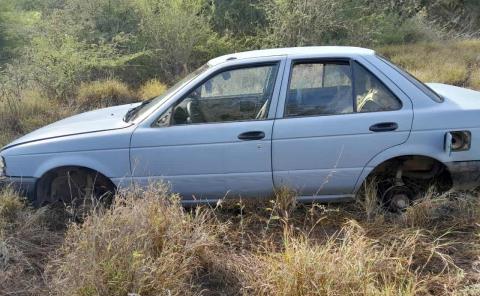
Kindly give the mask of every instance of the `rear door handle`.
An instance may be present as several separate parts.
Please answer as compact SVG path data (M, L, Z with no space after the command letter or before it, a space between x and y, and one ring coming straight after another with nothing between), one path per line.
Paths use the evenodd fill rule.
M259 140L264 138L265 137L265 133L261 131L248 131L250 132L245 132L238 135L238 139L247 141L250 140Z
M398 124L394 122L384 122L382 123L378 123L371 126L370 126L369 130L373 132L383 132L394 131L398 129Z

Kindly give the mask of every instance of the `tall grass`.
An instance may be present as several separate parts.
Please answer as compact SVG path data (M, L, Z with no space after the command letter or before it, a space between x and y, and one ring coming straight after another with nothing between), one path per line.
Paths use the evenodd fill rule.
M126 295L131 292L141 295L193 295L199 291L194 279L204 263L214 256L218 242L216 237L221 230L221 225L210 223L211 217L208 212L201 209L188 213L180 206L178 197L170 194L164 186L152 187L148 192L133 191L117 196L113 207L104 213L93 212L82 225L71 225L66 235L64 244L57 255L50 263L49 269L51 290L54 295Z
M143 295L415 295L469 295L477 290L476 262L480 257L480 202L477 195L430 197L399 215L381 211L365 212L365 203L340 205L296 205L294 193L285 189L277 193L277 199L271 202L226 204L215 207L181 208L177 196L170 194L166 186L155 186L144 192L136 189L119 194L111 208L92 212L82 224L69 224L64 239L60 241L63 231L55 230L51 210L43 209L35 211L25 206L24 202L10 190L4 191L0 196L0 291L8 291L14 295L126 295L131 292Z
M425 82L436 82L450 84L480 90L480 78L478 74L478 70L480 66L480 40L469 40L434 42L414 44L389 46L381 47L376 50L381 53L410 72L419 79Z
M249 291L256 295L413 295L426 290L425 284L412 268L408 258L414 251L415 237L409 237L394 247L379 245L377 241L367 237L364 230L353 221L348 221L340 231L320 244L313 242L306 237L289 237L284 242L284 250L280 252L273 252L258 256L254 256L255 262L250 264L253 270L247 273Z
M28 207L23 199L19 198L10 188L0 191L0 295L33 295L45 292L44 272L44 268L48 260L48 256L60 245L62 237L62 231L55 227L56 223L51 220L57 217L46 209L34 210Z

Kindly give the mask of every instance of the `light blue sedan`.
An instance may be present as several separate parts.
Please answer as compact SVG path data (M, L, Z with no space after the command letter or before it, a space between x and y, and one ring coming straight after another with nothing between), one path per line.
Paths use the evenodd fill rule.
M296 192L300 201L336 201L352 199L369 177L375 176L381 196L386 205L395 210L404 208L432 185L444 191L450 188L469 189L477 187L480 176L480 92L442 84L425 85L372 50L348 47L306 47L263 50L231 54L213 59L180 81L160 97L138 104L113 107L80 114L41 128L14 141L1 150L0 173L4 183L10 183L27 194L36 205L70 201L81 196L98 196L134 184L142 186L162 180L171 184L172 190L179 193L186 204L212 202L225 197L255 198L272 196L276 188L287 186Z

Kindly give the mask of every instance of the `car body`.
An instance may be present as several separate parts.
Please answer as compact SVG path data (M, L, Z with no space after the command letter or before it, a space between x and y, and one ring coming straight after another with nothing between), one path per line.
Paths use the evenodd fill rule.
M117 106L84 113L59 121L28 134L5 146L0 153L5 164L4 181L24 191L34 200L38 198L40 180L50 173L63 168L84 168L108 178L117 189L135 184L142 186L162 180L170 183L173 191L180 193L185 203L212 202L224 197L260 197L272 195L277 187L286 186L296 191L300 200L336 201L353 198L367 178L377 171L387 172L394 179L388 187L410 187L404 179L418 178L424 180L443 175L452 186L467 189L475 187L480 176L480 92L442 84L424 85L371 50L351 47L304 47L262 50L231 54L213 59L173 87L164 95L146 103Z

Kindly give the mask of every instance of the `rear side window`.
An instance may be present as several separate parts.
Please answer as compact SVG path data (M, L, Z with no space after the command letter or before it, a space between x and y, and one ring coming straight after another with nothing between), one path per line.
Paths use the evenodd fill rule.
M357 112L369 112L392 111L400 109L402 106L401 102L396 97L382 82L365 68L357 62L353 62L353 71L355 79L355 99Z
M301 63L295 64L292 70L289 88L287 96L285 114L286 117L302 116L344 114L353 112L352 83L350 67L348 62L332 62L327 63Z
M372 112L391 111L401 109L402 105L400 100L375 76L359 63L355 62L350 63L346 61L330 62L298 63L294 64L292 71L286 100L285 117L328 115L347 114L357 112Z

